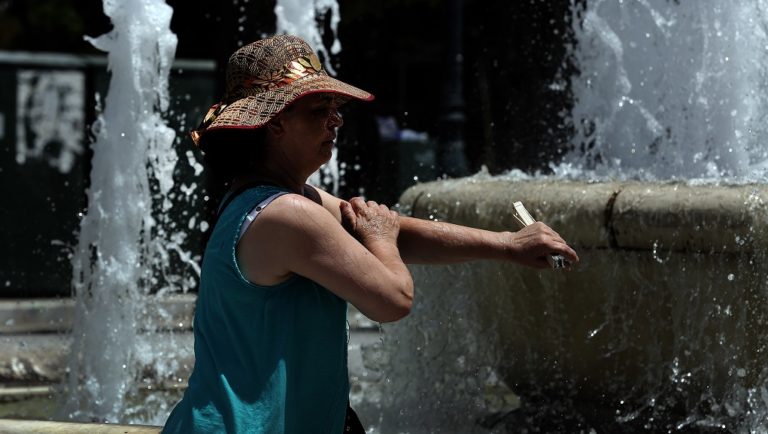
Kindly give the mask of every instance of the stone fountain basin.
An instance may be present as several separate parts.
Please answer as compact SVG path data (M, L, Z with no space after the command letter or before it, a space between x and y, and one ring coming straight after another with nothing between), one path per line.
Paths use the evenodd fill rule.
M582 261L572 272L541 271L501 262L477 262L463 281L444 283L464 285L474 293L485 338L495 340L497 369L508 385L521 394L534 391L561 394L587 401L615 404L669 396L690 409L703 401L721 404L736 390L747 390L763 383L768 321L766 314L766 226L768 187L763 185L690 185L682 183L647 183L625 182L599 183L505 179L477 177L420 184L408 189L399 199L403 212L416 216L492 230L518 230L511 203L521 200L534 217L554 227L578 252ZM417 283L417 303L420 291L442 291L435 287L422 287Z

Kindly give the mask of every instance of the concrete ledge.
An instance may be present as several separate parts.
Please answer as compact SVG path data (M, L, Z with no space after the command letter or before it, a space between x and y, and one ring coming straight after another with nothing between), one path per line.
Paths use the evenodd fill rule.
M609 223L614 234L618 248L653 250L654 246L677 251L726 252L753 251L766 245L766 239L763 221L768 213L765 202L768 198L768 187L761 185L729 186L693 186L682 184L645 184L634 183L621 185Z
M60 299L16 299L0 301L0 334L63 332L71 330L75 306L74 299L64 298ZM164 330L183 331L191 329L196 297L194 294L180 294L159 299L154 303L148 303L147 312L142 322L153 324L153 328L157 330Z
M400 198L401 209L415 217L441 220L493 230L518 230L519 225L513 216L512 203L521 200L534 217L549 224L573 245L591 248L616 248L632 250L652 250L662 245L665 250L707 252L745 252L768 244L768 237L762 223L768 216L768 186L760 185L726 186L693 186L680 183L592 183L569 181L513 181L501 179L481 179L467 178L420 184L410 188Z
M73 299L12 299L0 300L0 336L5 334L46 333L67 332L71 329L75 306ZM183 294L165 297L149 304L143 322L152 325L152 330L183 332L191 330L196 298L196 294ZM350 304L348 314L348 320L352 329L377 329L376 323L368 319Z
M604 184L537 182L512 182L504 180L489 179L480 181L454 180L419 184L407 190L400 199L401 206L413 216L428 219L435 219L492 230L519 230L519 224L511 212L513 202L522 201L534 217L545 221L559 231L563 236L574 244L609 248L611 242L607 218L611 215L607 211L620 188L619 184Z
M6 419L0 419L0 432L7 434L119 434L155 434L160 432L161 427L140 425L124 425L89 423L57 422L53 421L37 421Z
M8 387L12 385L47 384L57 383L63 379L67 366L71 341L68 335L60 334L33 334L31 335L10 335L0 336L0 382ZM173 333L163 333L144 334L139 336L139 343L142 347L154 349L164 348L164 351L145 352L142 357L142 362L148 366L141 372L143 376L160 383L169 382L173 384L177 378L187 378L194 364L193 347L193 338L191 332ZM174 372L157 372L151 367L158 366L165 366L164 360L171 360L176 368ZM0 385L0 397L4 396L5 388Z

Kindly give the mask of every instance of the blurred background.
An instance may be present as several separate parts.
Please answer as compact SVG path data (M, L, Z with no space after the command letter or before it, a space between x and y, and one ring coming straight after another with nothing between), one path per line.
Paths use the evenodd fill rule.
M569 132L562 114L568 112L568 65L565 60L569 36L571 0L531 1L392 0L385 2L340 1L339 39L342 50L329 59L339 78L376 94L374 103L347 106L338 147L341 177L338 193L343 197L359 195L393 205L404 189L417 182L477 173L484 166L493 174L516 168L531 172L545 171L566 149ZM113 28L99 0L0 0L0 193L4 203L0 210L0 246L0 294L5 297L68 296L70 291L72 246L76 244L76 228L86 205L85 189L88 183L90 129L110 82L105 56L83 38L102 35ZM237 47L275 32L275 1L238 0L215 2L169 0L174 10L171 27L179 39L170 85L171 105L165 117L176 133L180 158L200 158L186 132L195 127L206 109L221 97L225 60ZM202 174L195 174L190 167L178 164L177 175L203 185ZM328 47L334 39L329 16L319 16ZM194 202L181 212L185 215L198 213ZM200 239L187 240L192 251Z

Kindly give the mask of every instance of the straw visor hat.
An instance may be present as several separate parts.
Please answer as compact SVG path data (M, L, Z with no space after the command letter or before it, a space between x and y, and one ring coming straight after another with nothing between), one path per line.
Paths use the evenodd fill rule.
M279 35L251 43L237 50L229 59L226 74L226 95L223 101L212 106L198 128L190 133L194 141L199 146L202 135L214 129L231 128L247 129L261 127L297 98L313 93L334 93L361 100L371 101L374 95L329 76L323 68L317 56L306 42L298 37L286 35Z

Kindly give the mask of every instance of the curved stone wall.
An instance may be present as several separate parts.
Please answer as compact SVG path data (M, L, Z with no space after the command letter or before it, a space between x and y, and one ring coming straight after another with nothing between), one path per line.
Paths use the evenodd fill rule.
M403 211L416 217L429 218L493 230L518 230L511 203L521 200L536 218L552 226L579 252L582 262L572 273L532 270L506 263L477 263L460 283L447 278L444 285L463 285L472 290L482 313L477 319L488 332L487 339L497 339L498 369L510 387L521 394L541 392L605 405L605 410L614 416L639 408L653 407L661 412L696 413L718 417L728 405L748 405L746 396L765 382L768 312L765 258L768 187L760 185L724 186L700 186L684 184L594 183L535 180L522 181L479 177L420 184L406 191L399 200ZM441 290L417 286L417 293Z
M572 244L583 247L650 250L661 242L669 249L680 251L741 252L765 246L766 242L764 224L768 209L764 201L768 196L768 185L720 186L698 186L676 183L653 184L641 183L599 183L548 181L513 181L501 179L469 179L422 183L409 189L401 196L400 203L415 216L423 218L434 216L452 222L497 230L516 230L518 225L511 212L513 201L522 201L533 215L554 227Z

